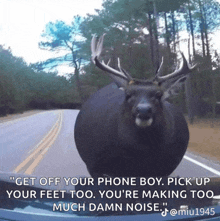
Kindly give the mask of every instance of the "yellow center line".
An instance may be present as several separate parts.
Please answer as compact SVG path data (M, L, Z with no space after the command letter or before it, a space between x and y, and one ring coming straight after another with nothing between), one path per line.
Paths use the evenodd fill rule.
M15 168L14 172L19 173L21 173L22 171L26 171L23 173L31 175L35 169L39 164L44 157L47 152L52 145L55 141L61 129L63 117L63 113L62 110L59 114L58 120L57 120L55 124L52 128L48 133L34 149L33 147L33 150L31 154L21 163Z

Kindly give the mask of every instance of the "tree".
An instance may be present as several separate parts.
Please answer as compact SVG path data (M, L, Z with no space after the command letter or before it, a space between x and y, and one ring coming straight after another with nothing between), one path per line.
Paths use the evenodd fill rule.
M103 3L103 10L97 10L97 15L88 15L81 24L81 31L86 40L82 47L82 49L89 59L90 55L90 42L93 34L99 35L106 33L104 49L102 55L103 60L107 62L110 57L111 61L110 65L117 69L118 64L117 60L119 56L124 69L128 71L133 77L142 78L148 78L153 76L161 60L162 55L164 58L164 73L168 73L174 70L178 65L180 60L176 54L180 40L180 31L188 32L188 37L184 39L188 43L190 63L204 63L204 69L209 68L208 60L212 59L211 34L218 26L219 20L219 4L212 0L179 0L175 1L171 0L105 0ZM200 105L202 99L209 93L204 90L203 93L198 87L205 84L199 82L206 81L197 73L193 73L190 77L185 88L186 102L191 119L193 122L193 117L199 109L196 104ZM98 88L104 85L108 81L102 76L97 77L98 70L89 64L84 68L85 74L80 76L81 81L87 85L94 85ZM201 42L201 47L196 46ZM199 69L203 69L200 64ZM182 102L184 97L181 97Z
M38 69L42 68L44 69L48 67L52 69L60 65L68 65L74 67L74 75L75 76L71 77L72 81L76 80L76 83L81 101L84 100L82 87L79 76L79 72L81 67L82 61L81 45L83 44L84 39L81 34L79 28L80 23L82 22L82 17L76 16L73 21L71 25L66 25L63 21L49 22L46 26L45 30L42 34L42 37L46 40L40 42L39 45L40 48L56 52L60 52L62 55L58 57L52 58L42 63L37 64Z

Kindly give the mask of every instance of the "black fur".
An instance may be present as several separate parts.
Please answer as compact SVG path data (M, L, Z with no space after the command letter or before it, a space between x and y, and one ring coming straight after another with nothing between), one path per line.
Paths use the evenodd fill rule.
M148 85L143 85L129 86L123 91L117 88L117 86L113 83L96 92L83 106L77 118L75 126L75 142L80 155L87 166L88 170L93 177L108 175L111 176L128 177L151 176L167 176L171 174L179 164L183 157L188 145L189 135L187 124L182 114L177 107L161 98L162 95L160 89L152 83ZM141 99L152 107L152 114L153 122L151 126L144 128L140 128L135 124L133 108L134 110L139 103ZM130 93L136 93L132 99Z

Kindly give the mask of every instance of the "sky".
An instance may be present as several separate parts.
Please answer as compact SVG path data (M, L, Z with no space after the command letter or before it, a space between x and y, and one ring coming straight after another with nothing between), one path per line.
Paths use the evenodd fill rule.
M44 29L46 24L51 21L62 20L69 24L70 24L72 20L74 15L86 16L87 13L94 14L96 8L101 10L102 0L0 0L0 44L5 46L5 49L9 47L12 51L13 55L24 58L24 59L28 64L46 60L52 56L51 52L44 50L38 49L38 44L42 38L41 39L41 34Z
M22 57L28 64L33 63L40 61L44 61L54 56L53 52L48 51L39 49L38 44L41 40L41 34L45 27L47 23L51 21L54 22L57 20L61 20L70 25L74 15L86 16L87 13L94 14L96 9L101 9L102 0L0 0L0 44L5 46L5 48L10 47L14 56ZM212 43L216 46L216 48L220 49L220 30L218 33L214 35ZM69 68L62 67L62 72L69 72ZM184 51L184 48L180 49Z

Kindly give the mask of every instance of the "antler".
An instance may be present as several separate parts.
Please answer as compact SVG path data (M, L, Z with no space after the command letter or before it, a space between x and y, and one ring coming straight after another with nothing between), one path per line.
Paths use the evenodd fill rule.
M187 62L185 57L183 53L181 53L182 57L183 61L182 59L182 64L180 68L172 73L169 74L165 76L160 76L161 74L160 72L162 68L163 60L162 62L158 72L155 78L155 80L159 82L160 83L162 83L163 82L179 76L180 77L187 74L191 72L195 69L197 65L192 66L194 67L189 67L188 62Z
M118 58L118 66L120 71L116 70L112 68L108 65L110 61L109 61L107 65L103 62L105 61L100 62L99 59L100 56L102 51L104 38L105 34L103 34L99 39L97 45L96 42L96 38L94 35L91 42L92 60L94 64L102 70L106 71L112 74L117 77L123 78L124 80L128 81L132 80L132 77L122 69L120 64L120 60Z
M161 76L162 75L162 71L164 59L162 56L162 60L160 66L157 71L156 74L156 76Z
M91 42L92 60L94 64L102 70L108 72L113 79L115 80L119 87L123 87L127 84L131 82L140 83L148 82L148 80L140 80L132 78L121 66L119 57L118 60L118 67L119 71L109 66L110 60L106 65L103 60L102 63L99 59L100 56L102 51L104 38L105 34L103 34L99 39L97 43L96 42L96 38L94 35ZM162 76L163 58L160 66L153 81L154 81L160 84L168 81L168 83L170 79L171 81L175 81L185 76L194 70L196 66L190 67L189 66L183 53L181 53L183 61L181 67L177 70L172 73L165 76Z

